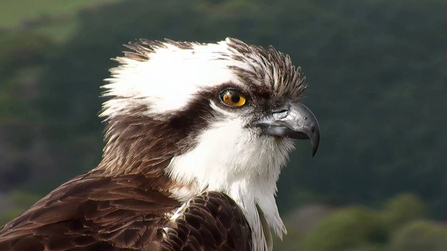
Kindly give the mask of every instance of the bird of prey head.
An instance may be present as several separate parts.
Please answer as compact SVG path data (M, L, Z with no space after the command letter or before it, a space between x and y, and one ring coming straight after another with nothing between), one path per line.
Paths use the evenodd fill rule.
M104 87L104 95L112 98L104 103L102 115L108 123L103 163L99 166L114 174L153 171L147 166L157 166L163 162L163 171L170 183L169 192L178 200L187 201L194 196L207 191L218 191L228 194L241 208L252 230L254 250L266 250L271 248L270 228L280 236L286 231L278 212L275 201L276 183L281 169L287 162L289 152L294 148L293 139L310 139L315 154L319 141L319 128L317 120L310 110L299 101L306 87L300 68L293 65L289 56L277 51L272 47L268 49L247 44L239 40L228 38L222 42L208 44L170 41L158 42L143 40L127 46L131 51L116 59L121 64L111 70L112 76Z
M319 128L317 120L310 110L300 102L306 86L300 69L293 65L290 58L271 47L267 49L249 45L235 39L228 38L224 41L207 44L183 42L142 40L129 44L124 56L115 59L120 65L110 70L112 75L104 86L104 96L108 98L100 115L106 123L105 144L102 161L96 168L61 185L18 217L0 228L0 250L18 251L111 250L169 251L190 250L225 251L264 251L273 249L271 230L281 237L286 231L275 202L276 184L281 169L287 162L289 152L294 148L293 139L310 139L315 154L319 141Z

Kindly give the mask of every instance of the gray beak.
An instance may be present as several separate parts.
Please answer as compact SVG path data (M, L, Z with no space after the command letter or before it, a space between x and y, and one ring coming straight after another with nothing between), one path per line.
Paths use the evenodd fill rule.
M312 156L314 156L319 146L320 134L319 124L316 118L309 108L299 102L293 101L289 101L279 109L273 111L271 115L263 118L254 122L253 126L262 128L263 134L267 135L285 137L296 139L310 139L312 146Z

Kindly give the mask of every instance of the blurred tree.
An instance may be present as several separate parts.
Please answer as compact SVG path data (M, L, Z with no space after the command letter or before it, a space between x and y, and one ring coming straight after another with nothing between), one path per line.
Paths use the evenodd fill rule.
M404 244L410 236L421 234L413 243L418 247L413 250L435 250L428 247L440 247L439 243L443 243L446 229L440 230L439 225L423 221L425 218L425 204L420 198L413 194L406 194L398 195L388 200L383 208L375 211L365 207L357 207L353 206L343 207L328 214L319 214L324 217L313 219L313 225L307 225L308 230L303 231L302 224L306 225L307 219L300 219L299 214L294 216L288 215L285 222L289 223L292 218L299 219L292 225L288 224L288 229L292 236L286 235L283 242L276 246L275 250L335 251L339 250L378 251L382 250L393 251L405 250L405 248L411 244ZM428 244L431 240L435 243L431 246Z
M303 250L328 251L334 251L351 250L378 247L386 245L386 233L379 216L377 213L366 208L360 207L348 207L339 210L324 218L314 227L310 234L303 239L301 243L297 243Z
M393 231L407 223L425 218L425 207L423 201L418 197L412 194L403 194L395 197L391 199L387 202L383 213L382 214L383 219L388 228L388 231Z
M396 232L391 241L390 247L390 251L442 251L446 250L447 244L447 228L443 225L437 223L426 221L417 221L409 224L404 227L400 230Z
M290 215L284 219L289 227L284 242L275 241L275 251L296 251L301 250L310 251L314 250L321 251L335 251L339 250L350 251L421 251L441 251L447 244L447 228L439 224L423 220L424 203L416 196L409 194L402 194L390 199L382 211L376 211L363 207L346 207L336 210L329 214L329 209L316 206L309 208L315 211L321 211L315 213L308 210L299 210L296 216ZM8 199L16 206L0 213L0 226L25 210L40 198L40 195L15 190L11 192ZM314 218L312 224L306 226L307 230L302 228L300 221L307 221L306 217L317 217L322 216L320 220ZM298 220L292 218L301 218L294 226L289 223ZM388 228L392 222L393 229ZM410 212L414 210L416 213Z

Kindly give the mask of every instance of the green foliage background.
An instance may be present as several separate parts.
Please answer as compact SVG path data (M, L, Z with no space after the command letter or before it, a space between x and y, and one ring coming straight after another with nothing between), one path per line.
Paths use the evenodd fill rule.
M215 42L228 36L239 38L249 43L266 46L271 45L291 56L295 64L302 67L310 85L304 101L319 118L322 134L320 149L315 158L310 158L309 142L299 142L288 167L284 169L279 182L278 204L283 213L310 203L322 203L335 207L354 204L380 208L387 199L401 193L414 193L425 202L424 216L434 220L445 220L447 194L445 185L446 121L446 64L445 3L439 0L418 1L414 0L347 0L343 1L293 0L268 1L264 0L190 0L149 1L145 0L97 1L70 3L63 9L59 3L46 0L48 8L38 14L23 13L24 22L5 20L12 15L1 15L0 29L0 151L0 190L11 202L3 211L11 216L21 208L14 198L20 193L43 195L70 178L96 166L101 156L103 126L97 116L101 103L99 86L109 74L108 69L116 64L108 59L121 55L122 44L139 38ZM365 230L374 236L389 236L406 222L405 209L395 208L386 216L398 222L377 220L378 215L360 207L346 209L346 217L373 222ZM432 223L415 223L406 233L396 236L392 243L397 249L401 240ZM359 243L376 243L359 227ZM3 8L18 9L13 3L6 1ZM385 237L384 243L391 242L391 237ZM335 219L326 224L337 225ZM26 5L25 0L15 2ZM335 217L344 218L343 213Z

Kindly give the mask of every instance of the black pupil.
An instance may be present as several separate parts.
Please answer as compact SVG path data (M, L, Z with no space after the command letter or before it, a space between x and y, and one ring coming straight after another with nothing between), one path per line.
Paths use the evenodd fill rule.
M240 100L240 95L236 93L230 93L231 97L231 101L234 103L238 103Z

